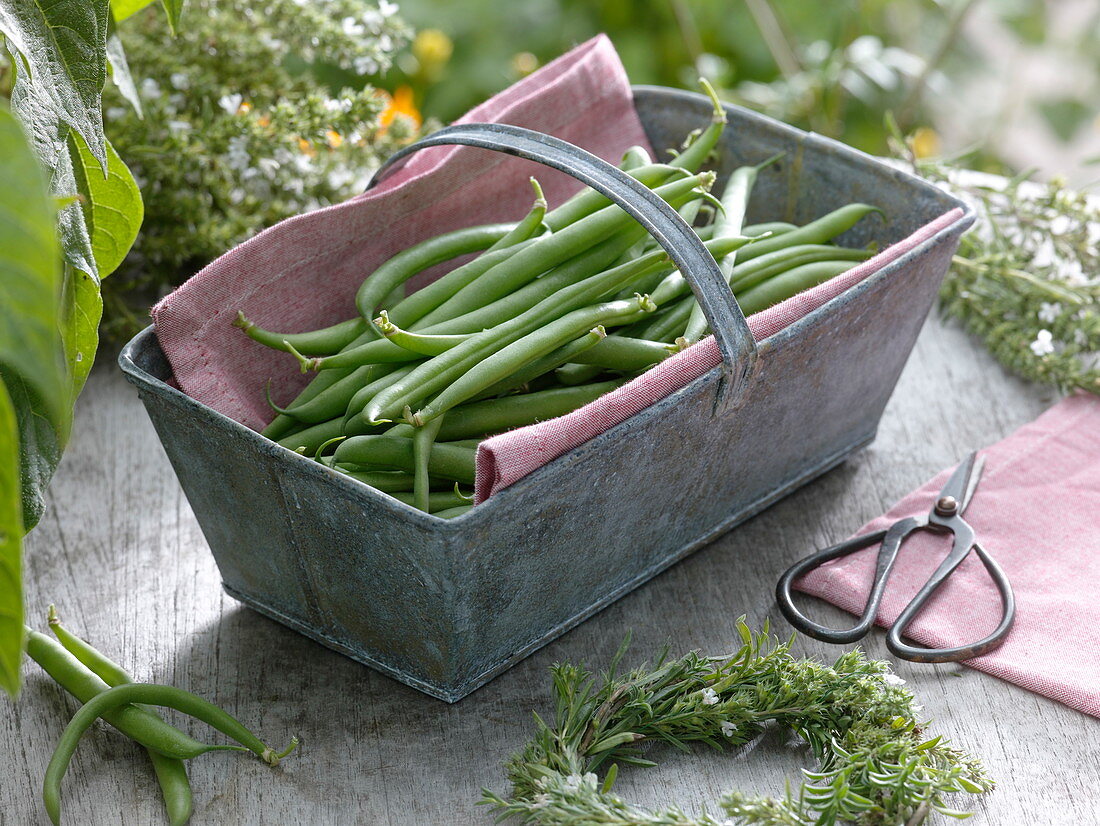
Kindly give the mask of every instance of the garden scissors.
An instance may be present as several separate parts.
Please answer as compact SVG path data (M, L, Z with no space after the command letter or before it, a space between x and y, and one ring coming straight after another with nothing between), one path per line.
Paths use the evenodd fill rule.
M889 576L902 543L912 533L922 530L951 534L954 538L951 551L889 629L886 640L888 649L900 658L917 662L944 662L968 659L988 652L998 646L1011 628L1015 614L1015 601L1011 586L1003 570L977 541L975 531L961 516L974 492L984 464L984 458L978 461L976 452L971 452L957 467L943 488L929 514L900 519L884 530L854 538L820 551L797 563L785 572L777 584L776 595L781 612L795 628L814 638L833 643L849 643L864 637L873 625ZM912 646L902 642L902 634L927 601L973 549L984 564L1000 594L1003 612L1001 622L992 634L972 644L953 648L933 649ZM827 561L845 556L880 542L881 546L877 559L874 581L866 604L858 623L849 629L832 629L810 620L796 608L792 600L791 587L794 581Z

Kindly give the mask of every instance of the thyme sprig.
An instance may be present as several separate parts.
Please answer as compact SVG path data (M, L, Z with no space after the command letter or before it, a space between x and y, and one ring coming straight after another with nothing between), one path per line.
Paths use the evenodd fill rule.
M536 734L504 767L513 791L508 799L484 789L482 802L510 817L545 826L716 826L733 823L802 826L852 821L858 824L918 824L933 811L964 818L967 814L948 807L943 796L955 792L980 793L994 788L980 762L949 746L941 737L928 737L917 718L920 708L885 662L869 660L858 649L842 655L831 665L791 656L790 645L770 636L767 625L756 635L740 619L737 624L743 645L731 656L707 657L694 652L617 675L625 643L598 684L591 672L567 663L552 667L556 709L552 726L535 714ZM673 806L654 813L632 806L611 792L620 765L654 766L643 754L642 745L661 741L685 752L693 742L721 749L743 745L774 725L786 727L807 742L818 765L781 798L758 797L730 791L719 802L724 814L688 815ZM607 768L602 782L595 772Z
M921 174L972 204L977 214L976 228L962 239L940 293L940 309L943 315L958 319L970 333L975 334L1006 368L1027 380L1054 385L1064 391L1079 389L1100 394L1100 200L1083 192L1069 189L1061 178L1044 185L1030 181L1030 172L1008 180L962 170L959 161L919 161L895 131L894 148Z

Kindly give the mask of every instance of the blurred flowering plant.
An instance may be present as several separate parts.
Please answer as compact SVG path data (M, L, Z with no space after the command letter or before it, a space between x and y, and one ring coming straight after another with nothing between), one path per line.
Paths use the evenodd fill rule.
M152 8L129 22L126 45L140 110L113 88L105 94L105 130L119 152L128 160L146 198L145 224L135 247L120 270L104 286L105 330L118 340L146 324L145 310L152 302L221 253L259 229L296 214L346 199L362 190L373 169L420 126L416 110L365 84L364 77L383 73L410 35L393 2L361 0L269 0L251 7L219 0L193 0L188 9L188 24L175 39Z

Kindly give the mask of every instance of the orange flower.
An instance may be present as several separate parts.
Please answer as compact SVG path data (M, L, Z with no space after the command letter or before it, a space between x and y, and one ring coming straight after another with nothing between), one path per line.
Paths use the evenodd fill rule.
M340 147L344 140L342 136L334 130L330 129L325 132L327 145L332 149L336 149Z
M391 96L383 92L387 99L387 103L379 118L380 132L384 133L393 121L397 115L403 115L410 118L418 128L422 122L422 117L415 105L413 91L411 87L404 85L397 88Z
M298 146L300 151L304 154L310 157L316 157L316 150L310 142L304 138L298 137Z

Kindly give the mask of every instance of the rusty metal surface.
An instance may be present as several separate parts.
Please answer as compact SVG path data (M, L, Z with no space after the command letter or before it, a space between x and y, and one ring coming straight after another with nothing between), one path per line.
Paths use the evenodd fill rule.
M124 349L119 362L144 402L215 556L228 592L257 610L433 696L453 702L631 589L832 466L870 440L963 230L974 220L969 210L965 217L794 325L760 343L757 363L734 407L713 416L720 380L720 368L507 488L457 521L444 521L424 514L279 446L169 387L170 371L150 328ZM786 149L788 157L761 173L748 220L808 220L854 199L876 203L892 217L888 225L867 222L839 239L846 244L893 243L959 203L934 187L827 139L807 134L730 106L730 127L721 146L720 173ZM671 90L638 88L635 100L654 147L677 145L685 124L703 119L710 105L701 96Z

